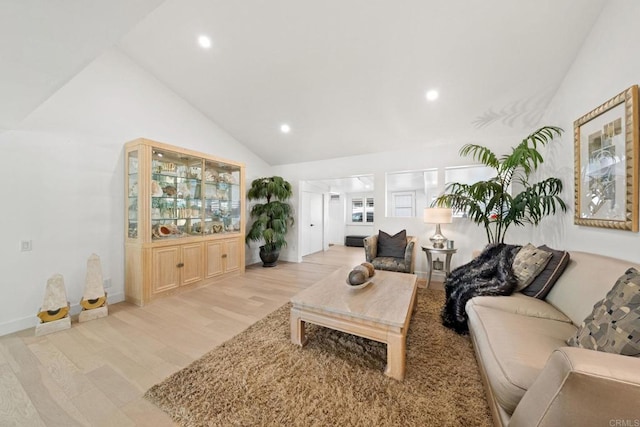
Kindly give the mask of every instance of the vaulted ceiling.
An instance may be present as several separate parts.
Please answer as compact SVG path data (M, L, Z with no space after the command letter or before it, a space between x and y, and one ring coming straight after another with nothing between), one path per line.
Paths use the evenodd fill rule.
M19 126L20 122L105 50L114 45L154 9L161 4L162 0L131 0L85 1L63 0L54 1L42 0L2 0L0 4L0 129L12 129Z
M0 2L0 92L0 128L11 129L102 52L113 45L270 164L277 165L413 147L496 134L517 134L535 127L607 0L489 0L481 1L457 0L187 0L87 1L11 0ZM199 46L196 40L205 34L213 43L208 50ZM424 95L429 90L438 89L439 99L429 102ZM282 123L290 125L290 133L281 132Z

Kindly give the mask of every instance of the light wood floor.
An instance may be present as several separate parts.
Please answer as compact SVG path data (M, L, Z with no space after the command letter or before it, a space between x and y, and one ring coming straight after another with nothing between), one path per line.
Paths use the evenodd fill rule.
M354 266L364 261L364 249L334 246L329 251L306 256L303 263L281 263L275 268L264 268L259 265L249 266L245 275L228 279L212 285L162 299L142 308L126 303L110 305L108 317L80 324L75 321L70 329L35 338L33 328L0 338L0 426L170 426L175 425L164 413L141 397L148 388L238 333L288 301L290 297L341 266Z

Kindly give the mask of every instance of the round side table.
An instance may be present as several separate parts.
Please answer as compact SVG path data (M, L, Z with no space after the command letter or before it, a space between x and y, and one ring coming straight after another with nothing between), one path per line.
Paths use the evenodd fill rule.
M429 271L428 276L427 289L430 285L432 274L434 269L433 262L433 255L445 255L444 269L438 269L438 271L444 271L445 275L445 280L450 271L451 271L450 267L451 261L452 256L458 251L454 247L454 249L426 247L423 246L422 249L425 252L427 259Z

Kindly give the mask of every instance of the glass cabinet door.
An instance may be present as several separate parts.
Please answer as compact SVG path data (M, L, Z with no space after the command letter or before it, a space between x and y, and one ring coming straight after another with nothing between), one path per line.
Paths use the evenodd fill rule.
M201 235L203 231L202 178L202 159L159 149L153 149L151 167L151 226L152 239L178 238L193 235Z
M204 182L204 234L228 233L237 232L241 230L240 191L240 169L223 163L209 161L205 161Z
M127 184L126 186L128 194L127 203L128 208L127 213L127 218L128 230L127 234L128 238L134 239L138 239L138 228L139 214L138 193L139 195L138 180L139 175L138 170L139 165L138 162L139 159L138 150L128 152L127 159Z

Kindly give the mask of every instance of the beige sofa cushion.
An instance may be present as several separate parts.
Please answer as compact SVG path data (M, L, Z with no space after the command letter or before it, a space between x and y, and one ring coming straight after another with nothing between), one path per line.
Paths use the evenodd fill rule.
M566 340L575 333L576 327L569 322L536 317L523 316L500 309L493 308L470 302L466 305L470 330L473 335L476 351L486 372L491 388L498 403L505 411L511 414L526 391L538 376L552 352L556 349L566 345Z
M467 304L487 307L497 309L508 312L523 315L571 323L571 319L548 303L540 299L518 293L515 293L509 296L480 296L472 298Z
M574 324L580 325L587 316L592 312L594 304L603 298L612 287L612 283L630 267L634 267L640 270L640 267L631 262L599 255L576 251L570 251L571 259L565 271L550 291L545 300L552 304L571 319Z

